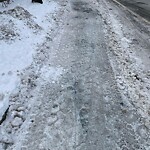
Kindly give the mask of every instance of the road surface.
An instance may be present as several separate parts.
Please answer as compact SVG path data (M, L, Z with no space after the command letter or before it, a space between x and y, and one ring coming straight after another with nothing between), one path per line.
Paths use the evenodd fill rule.
M116 0L121 3L130 9L135 12L149 21L150 21L150 0L131 0L133 1L129 0Z

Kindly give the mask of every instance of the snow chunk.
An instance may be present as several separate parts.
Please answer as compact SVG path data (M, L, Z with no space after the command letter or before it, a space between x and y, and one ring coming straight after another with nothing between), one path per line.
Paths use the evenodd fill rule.
M15 117L13 121L11 123L13 127L17 127L21 125L22 125L23 121L20 117Z

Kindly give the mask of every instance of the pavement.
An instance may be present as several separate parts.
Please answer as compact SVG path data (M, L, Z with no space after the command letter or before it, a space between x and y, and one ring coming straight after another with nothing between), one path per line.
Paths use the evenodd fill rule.
M150 1L148 0L131 0L133 1L129 0L116 0L121 3L127 7L141 16L149 21L150 21Z

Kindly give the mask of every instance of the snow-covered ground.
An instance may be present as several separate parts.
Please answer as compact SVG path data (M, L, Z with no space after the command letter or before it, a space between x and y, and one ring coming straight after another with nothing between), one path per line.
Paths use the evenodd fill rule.
M8 7L4 7L0 6L0 43L0 119L1 119L9 105L9 95L19 86L20 82L20 72L31 64L33 60L33 56L35 53L37 48L43 41L48 32L54 25L54 19L53 14L58 11L59 7L57 3L53 1L44 1L44 4L35 3L31 3L31 1L27 1L25 0L21 1L17 0L15 2L11 2Z
M70 14L67 0L45 0L43 4L31 3L31 1L22 0L15 0L5 8L0 6L0 150L10 146L14 143L16 144L14 150L18 150L17 146L20 147L23 137L26 133L26 128L30 128L30 123L33 123L32 117L38 113L39 109L42 104L40 92L44 84L55 84L61 76L66 70L51 61L55 61L59 52L55 52L55 46L59 46L60 39L56 39L55 35L63 31L60 31L67 22L63 17L66 15ZM136 28L132 21L127 22L128 18L123 11L118 10L115 6L106 1L100 1L100 5L95 1L92 2L97 4L97 8L101 15L105 24L106 43L108 44L107 51L116 79L119 88L126 106L132 105L139 114L143 117L143 121L147 127L150 127L150 101L149 103L150 97L150 71L148 46L150 41L149 37L141 30L141 31ZM145 27L150 33L150 30L147 25L143 23ZM7 115L7 119L5 120L5 115ZM38 107L35 109L31 109L34 107ZM33 111L37 109L37 113ZM49 47L54 46L53 49ZM6 110L9 108L8 113ZM147 39L147 43L143 43L146 41ZM30 110L33 113L29 113Z
M141 119L146 127L150 129L150 50L149 52L150 46L150 36L149 38L150 28L148 20L146 22L137 15L131 12L128 12L126 8L118 7L112 2L106 1L102 5L98 5L105 24L105 28L106 40L108 47L107 51L115 76L117 83L125 103L128 106L132 106L142 117ZM125 11L121 11L122 8Z

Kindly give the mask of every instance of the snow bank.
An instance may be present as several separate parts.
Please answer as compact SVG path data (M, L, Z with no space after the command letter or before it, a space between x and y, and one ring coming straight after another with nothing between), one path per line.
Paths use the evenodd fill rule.
M145 45L149 37L148 35L149 31L149 26L136 17L133 19L128 21L127 18L130 18L125 13L119 14L121 11L116 10L116 7L110 4L109 2L103 1L103 2L106 7L102 7L100 4L100 10L103 19L105 23L105 32L106 36L105 38L107 42L109 49L107 49L107 53L111 64L114 71L115 79L116 77L118 87L123 98L125 103L131 108L136 110L138 114L140 114L143 119L144 117L144 125L148 128L150 128L150 110L149 112L150 104L150 94L149 90L150 88L149 66L146 64L149 64L149 47ZM147 30L147 34L142 31ZM136 22L139 24L136 26Z
M22 70L29 66L33 60L33 56L35 53L37 48L37 44L42 43L47 33L48 28L52 26L52 18L50 14L58 10L58 4L54 2L46 1L42 5L37 3L31 3L31 1L21 0L23 1L17 0L10 4L5 8L0 6L0 23L1 21L0 28L0 83L0 93L1 97L0 104L0 120L6 110L9 106L9 95L16 89L20 82L20 78L19 76Z

